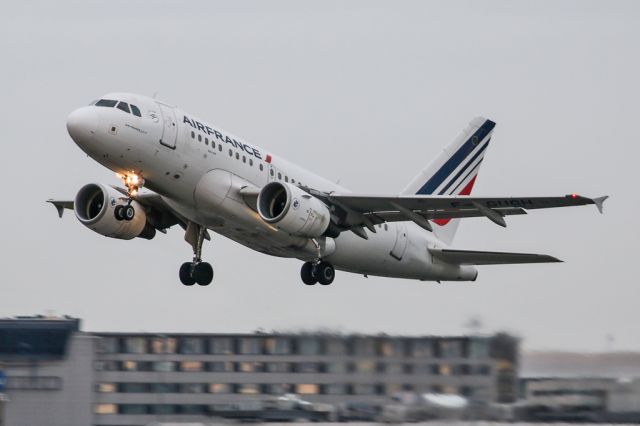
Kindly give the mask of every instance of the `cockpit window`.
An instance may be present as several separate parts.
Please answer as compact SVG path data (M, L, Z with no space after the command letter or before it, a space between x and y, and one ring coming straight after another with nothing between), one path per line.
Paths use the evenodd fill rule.
M125 102L119 102L117 106L117 108L127 113L130 113L129 105Z
M95 104L95 106L109 107L113 107L117 104L117 100L100 99Z
M138 107L132 104L130 104L131 110L133 114L134 115L140 117L141 117L141 113Z

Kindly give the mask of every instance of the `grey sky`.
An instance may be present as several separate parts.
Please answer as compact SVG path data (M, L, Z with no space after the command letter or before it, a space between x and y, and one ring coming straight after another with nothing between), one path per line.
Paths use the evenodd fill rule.
M4 187L3 230L0 257L0 316L52 311L80 316L90 330L201 331L249 331L258 327L284 329L330 328L351 331L426 334L461 333L470 315L482 316L486 331L506 329L524 336L526 348L602 350L608 333L615 336L614 348L640 350L637 263L640 206L636 174L639 151L637 137L640 91L640 3L628 1L432 2L317 1L137 2L5 2L0 20L0 81L3 153L0 158ZM361 193L397 193L472 117L483 114L499 123L473 193L479 195L561 195L575 191L590 196L610 194L603 217L593 208L552 210L509 219L507 230L479 218L462 223L455 245L461 248L549 253L565 260L566 264L482 267L477 283L439 285L339 273L332 287L304 287L299 280L300 261L269 258L216 235L203 251L217 272L209 288L183 288L177 277L178 266L192 256L179 228L150 241L117 241L92 233L67 212L62 222L44 200L51 197L72 198L83 184L94 181L117 184L114 174L85 156L70 140L64 125L69 112L110 91L130 91L160 98Z

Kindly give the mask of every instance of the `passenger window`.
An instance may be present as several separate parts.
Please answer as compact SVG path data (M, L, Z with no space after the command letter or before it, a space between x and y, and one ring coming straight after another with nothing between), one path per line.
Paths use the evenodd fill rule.
M229 156L232 157L233 155L233 153L231 149L229 149Z
M192 139L195 139L195 132L193 131L191 131L191 135Z
M249 159L249 165L252 166L253 164L253 160L251 159Z
M205 137L205 145L207 145L208 147L209 142L207 137Z
M212 139L211 144L212 148L215 148L216 144L215 146L215 141L213 140Z
M124 102L119 102L117 106L117 108L127 113L130 113L130 110L128 104Z
M198 137L198 141L201 142L202 142L202 137L199 133Z
M95 103L95 106L109 107L113 107L118 103L116 102L118 101L114 100L101 99Z
M223 148L222 145L219 144L218 147L220 152L222 152Z
M285 182L289 182L288 176L285 175Z
M282 176L280 172L278 172L278 179L281 180L282 178Z
M242 158L243 163L246 163L246 156L243 155Z
M236 152L235 156L237 160L238 159L240 158L240 157L239 153Z
M295 181L292 177L291 182L295 184Z
M130 104L131 110L133 114L134 115L140 117L141 117L141 113L138 107L132 104Z
M259 168L262 172L263 171L263 167L264 169L263 164L259 164Z
M274 176L274 172L273 169L270 169L270 175L273 176Z

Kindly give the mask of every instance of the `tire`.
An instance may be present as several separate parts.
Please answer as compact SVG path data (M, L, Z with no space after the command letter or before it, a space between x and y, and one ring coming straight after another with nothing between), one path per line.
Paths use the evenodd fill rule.
M321 285L330 285L334 281L335 275L335 270L333 266L329 263L325 262L321 262L320 264L316 266L316 277L318 281Z
M181 283L186 286L191 286L195 284L196 280L192 277L191 272L192 263L190 262L186 262L181 265L181 266L179 270L179 275Z
M125 220L130 221L135 217L135 210L133 206L129 205L128 206L124 206L122 210L122 214Z
M116 220L121 221L124 219L123 211L122 211L124 207L123 205L116 205L114 209L114 216Z
M310 262L305 262L302 267L301 270L301 278L304 284L307 285L313 285L317 283L317 279L313 276L314 265Z
M193 277L196 283L201 286L206 286L210 284L213 280L214 272L212 266L207 262L201 262L196 265L193 273Z

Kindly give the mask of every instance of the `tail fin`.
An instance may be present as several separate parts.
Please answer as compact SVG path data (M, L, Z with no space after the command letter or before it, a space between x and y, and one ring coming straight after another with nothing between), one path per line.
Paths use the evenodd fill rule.
M404 194L442 195L470 195L486 150L489 144L495 124L493 121L479 117L472 120L462 132L425 168L412 180L402 192ZM432 221L440 226L434 227L434 233L447 244L451 244L459 224L459 219L439 219Z

